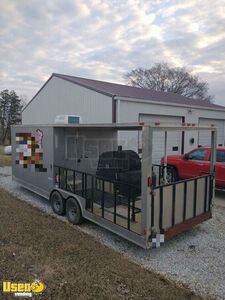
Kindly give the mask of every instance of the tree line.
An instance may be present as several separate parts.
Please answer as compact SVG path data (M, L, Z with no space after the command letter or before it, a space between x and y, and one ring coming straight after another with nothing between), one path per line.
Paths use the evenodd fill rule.
M0 92L0 144L4 144L12 142L11 141L11 133L10 126L12 125L21 123L21 114L23 106L23 99L17 95L15 91L13 90L10 91L6 89Z

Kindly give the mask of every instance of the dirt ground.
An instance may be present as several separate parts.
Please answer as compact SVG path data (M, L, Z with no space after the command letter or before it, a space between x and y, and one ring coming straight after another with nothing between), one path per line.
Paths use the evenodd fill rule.
M161 276L143 269L126 259L121 255L109 249L98 242L92 237L81 232L76 228L57 219L47 215L17 199L4 190L0 189L0 218L1 222L0 231L0 281L28 282L38 279L45 283L46 288L42 294L34 297L37 299L85 299L83 300L93 299L201 299L184 287L180 287L168 281ZM12 299L12 297L4 295L0 296L0 299Z
M11 164L11 155L5 155L4 152L4 146L0 145L0 167L3 166L10 166Z

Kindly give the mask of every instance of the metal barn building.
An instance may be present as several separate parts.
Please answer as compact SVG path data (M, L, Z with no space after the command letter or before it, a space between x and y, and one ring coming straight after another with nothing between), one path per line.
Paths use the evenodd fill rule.
M57 115L80 115L83 123L112 123L116 122L120 123L141 122L168 124L178 125L184 123L203 125L209 125L214 124L218 129L218 134L217 145L225 145L225 107L200 100L195 100L176 94L149 90L123 85L100 81L53 73L52 75L24 109L22 113L22 122L24 125L29 124L53 124ZM175 132L169 133L168 140L168 154L177 154L186 152L195 147L209 144L210 138L207 133L195 131L184 136L181 132ZM141 137L138 133L125 132L120 132L118 137L121 145L125 148L132 149L140 153ZM158 132L154 137L153 150L154 161L158 163L163 154L163 133ZM71 137L70 138L67 142L71 142Z

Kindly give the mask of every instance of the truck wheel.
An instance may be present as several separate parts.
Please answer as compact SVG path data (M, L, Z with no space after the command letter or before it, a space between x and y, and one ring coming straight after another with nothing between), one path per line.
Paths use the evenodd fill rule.
M68 221L72 223L73 224L77 225L81 223L82 223L83 219L81 209L79 204L77 200L71 197L66 202L66 214Z
M53 191L50 197L50 200L53 212L57 214L57 215L61 215L65 214L65 201L64 199L58 191Z
M168 168L167 173L167 182L170 183L178 181L179 177L178 179L178 174L176 169L174 168Z

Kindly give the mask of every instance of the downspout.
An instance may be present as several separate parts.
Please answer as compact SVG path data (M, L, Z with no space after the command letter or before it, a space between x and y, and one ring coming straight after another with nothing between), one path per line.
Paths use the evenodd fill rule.
M112 98L112 123L116 123L117 120L116 116L117 118L116 113L116 108L117 104L116 106L117 102L116 104L115 94Z
M120 123L120 99L117 99L117 123Z
M118 99L116 99L117 94L116 96L115 94L112 98L112 123L120 123L120 100Z

